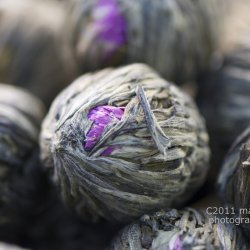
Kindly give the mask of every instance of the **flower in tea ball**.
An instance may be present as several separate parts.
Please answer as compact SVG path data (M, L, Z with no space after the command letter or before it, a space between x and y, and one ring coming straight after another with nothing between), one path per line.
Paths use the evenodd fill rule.
M13 242L15 237L17 237L24 232L27 221L41 209L43 200L43 192L46 181L44 171L40 165L38 149L38 137L40 128L40 124L45 114L43 105L37 98L22 90L8 85L0 84L0 239Z
M42 161L51 169L55 181L59 186L62 195L67 204L77 210L82 217L96 219L101 216L112 221L129 221L147 212L156 210L166 206L180 206L190 199L203 183L207 173L209 157L208 138L203 120L191 98L176 87L163 79L149 67L143 64L133 64L117 69L107 69L94 73L87 74L79 78L61 93L55 100L48 114L43 123L40 140Z
M165 77L179 84L194 79L200 71L204 70L209 64L211 55L217 47L220 34L220 27L225 14L225 6L229 5L230 1L226 0L195 1L189 0L183 2L172 0L153 1L149 0L138 1L130 0L72 0L68 2L70 11L69 14L75 22L75 51L82 69L85 72L95 70L104 67L139 62L147 63L153 67Z
M249 246L245 240L240 229L238 227L231 224L216 222L204 212L190 208L187 208L182 210L168 209L168 210L156 212L155 214L142 216L139 220L127 226L116 236L108 249L117 250L130 250L134 249L139 250L162 250L166 249L171 250L194 249L218 249L222 250L235 249L243 249L247 250Z
M225 158L218 180L218 192L220 196L224 203L230 207L232 207L236 217L237 216L243 219L241 225L244 229L246 231L246 235L249 235L250 229L249 223L250 221L250 213L249 209L250 203L250 168L249 170L250 162L250 128L248 128L239 136L232 146L230 150Z
M103 106L98 106L100 107L96 107L89 111L88 115L88 119L93 122L91 129L87 132L85 142L84 140L85 145L85 147L84 145L85 150L89 150L93 148L96 142L101 136L104 130L109 123L121 120L122 117L124 113L124 107ZM106 155L111 154L114 149L113 147L108 147L102 154L102 155Z

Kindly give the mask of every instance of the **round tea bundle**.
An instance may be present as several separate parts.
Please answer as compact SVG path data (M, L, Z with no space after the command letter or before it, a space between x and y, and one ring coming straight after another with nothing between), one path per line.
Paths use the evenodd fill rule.
M43 106L38 99L19 89L4 84L0 84L0 240L13 242L19 240L18 237L23 233L27 219L36 213L41 207L43 199L43 190L45 176L39 162L38 145L37 145L39 129L41 121L44 115L44 111Z
M42 157L45 164L52 170L55 180L60 187L64 200L80 214L86 218L93 218L104 217L112 221L129 221L147 212L168 206L181 206L192 196L203 183L208 169L209 154L208 139L203 120L199 114L192 99L175 86L166 81L150 68L143 64L133 64L117 69L108 69L91 74L87 74L79 78L56 98L43 124L40 142Z
M250 158L250 128L248 128L244 133L240 135L231 148L226 157L224 161L223 167L220 173L218 180L218 190L221 197L225 204L227 204L229 207L233 207L233 211L232 215L242 218L242 222L241 224L246 231L248 236L250 231L250 214L249 210L250 202L250 171L249 167L250 163L249 156Z
M220 0L198 1L187 0L183 2L178 0L156 0L158 1L144 0L137 1L131 0L70 0L73 5L71 12L77 26L75 40L76 38L76 52L82 65L82 68L85 72L102 67L112 65L117 65L123 63L143 62L152 66L166 78L172 80L177 83L182 83L195 77L197 73L206 68L213 50L217 47L221 21L223 18L224 9L229 1Z
M125 227L113 241L109 249L116 250L128 250L132 249L141 250L161 250L166 249L170 250L187 249L218 249L222 250L235 249L249 249L247 244L242 236L241 232L235 225L215 223L213 219L201 211L189 208L182 210L175 210L175 209L158 212L152 215L144 215L140 220Z
M249 108L250 102L249 98L250 92L250 43L242 47L236 49L226 56L220 68L209 72L200 79L199 90L197 99L201 112L204 116L207 123L208 130L211 137L211 146L214 157L214 165L220 166L226 153L233 142L241 132L245 130L249 124L250 120L250 112ZM218 173L218 168L213 170Z
M229 14L222 34L223 40L221 45L223 53L219 58L217 57L211 65L211 70L199 78L199 89L197 97L198 101L198 105L205 118L210 136L211 141L212 157L213 166L217 166L214 170L215 174L218 170L218 166L221 166L224 156L234 141L247 127L250 121L250 112L248 108L250 104L249 100L250 90L250 28L249 30L250 20L249 14L250 8L250 2L245 0L241 0L234 3L234 7Z
M0 12L1 16L0 25L0 81L5 82L23 87L29 90L36 95L43 99L46 104L49 104L58 92L76 77L77 73L76 64L72 45L71 26L67 18L66 10L60 5L51 1L39 1L25 0L21 1L17 0L2 0L0 3Z

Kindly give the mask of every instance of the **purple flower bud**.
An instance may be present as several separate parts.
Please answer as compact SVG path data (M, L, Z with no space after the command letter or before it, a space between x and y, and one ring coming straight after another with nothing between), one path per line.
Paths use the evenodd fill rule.
M125 45L127 41L126 37L126 33L127 27L125 18L120 14L119 6L115 0L99 0L94 11L95 26L98 31L98 38L103 42L108 45L107 48L109 48L105 56L110 57L116 50Z
M99 106L90 110L87 116L90 121L93 121L92 127L90 129L87 133L86 136L84 147L87 151L92 149L96 143L96 142L101 136L104 130L111 122L115 122L121 120L122 117L124 113L124 107L104 106ZM113 147L108 147L107 149L103 151L102 156L106 156L111 154L115 148Z
M168 244L168 249L171 250L182 250L182 242L180 238L180 235L175 236L177 235L175 235L173 245L171 241L171 244Z

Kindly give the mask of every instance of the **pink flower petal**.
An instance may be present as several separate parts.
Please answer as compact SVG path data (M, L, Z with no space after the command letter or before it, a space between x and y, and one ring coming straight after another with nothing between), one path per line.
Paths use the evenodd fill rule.
M88 151L92 149L101 136L105 128L112 122L121 120L122 117L124 113L125 108L123 107L118 107L110 106L106 105L108 106L99 106L94 108L90 110L87 116L90 121L93 121L92 127L90 129L87 133L84 142L84 149ZM115 148L109 147L102 153L102 156L106 156L111 154Z

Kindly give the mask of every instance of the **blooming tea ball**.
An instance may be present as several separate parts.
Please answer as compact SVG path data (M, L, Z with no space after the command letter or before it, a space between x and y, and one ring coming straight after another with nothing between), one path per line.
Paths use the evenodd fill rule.
M146 63L153 67L165 77L177 83L183 83L196 77L198 73L208 66L211 55L217 46L220 34L220 28L224 15L225 7L231 1L227 0L192 1L192 0L179 1L173 0L141 0L137 1L131 0L71 0L71 15L76 24L75 39L76 43L75 50L84 71L90 71L103 67L119 65L123 63L128 63L141 62Z
M27 89L43 100L46 105L49 105L53 98L70 82L77 76L77 67L72 44L72 27L65 10L61 5L53 1L13 0L0 0L0 7L1 18L0 23L0 81L19 86Z
M232 249L243 250L247 250L249 246L238 227L231 224L216 222L213 217L209 217L205 212L189 208L181 210L171 209L173 210L160 211L152 215L144 215L137 221L129 225L122 230L113 241L111 245L108 249L117 250L130 250L134 249L139 250L164 250L201 249L214 249L227 250Z
M249 109L250 101L249 97L250 93L250 44L248 43L235 49L225 56L221 65L218 69L208 72L201 78L199 86L198 97L198 105L205 118L210 136L211 142L212 155L214 163L214 172L217 173L225 155L236 138L248 127L250 120L250 111Z
M37 212L41 208L43 199L42 195L45 182L45 175L43 170L40 166L38 148L38 136L41 122L45 114L43 105L39 100L28 93L22 90L8 85L0 84L0 240L11 240L17 237L19 233L23 233L27 220Z
M116 69L107 69L94 73L87 74L79 78L56 98L48 114L43 123L40 141L42 161L52 170L55 181L59 186L64 200L80 214L86 218L94 218L103 217L112 221L129 221L147 212L168 206L181 206L191 197L203 183L208 169L209 154L208 137L203 120L191 98L174 85L161 78L158 74L149 67L143 64L133 64Z
M224 203L230 207L233 207L235 214L243 220L241 224L249 236L250 230L250 209L249 211L250 203L250 171L249 167L250 163L250 128L248 128L239 136L232 146L225 159L218 180L218 191L220 196Z

